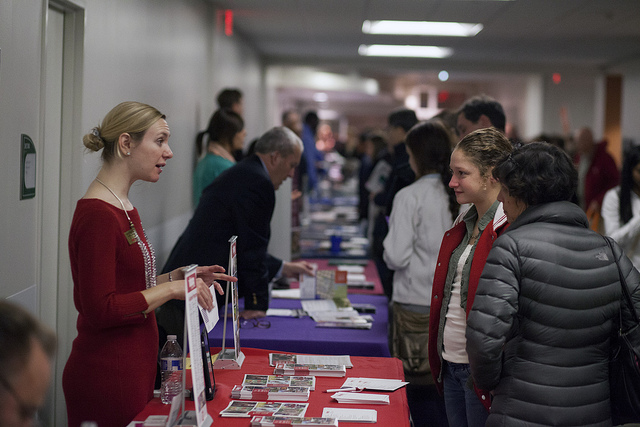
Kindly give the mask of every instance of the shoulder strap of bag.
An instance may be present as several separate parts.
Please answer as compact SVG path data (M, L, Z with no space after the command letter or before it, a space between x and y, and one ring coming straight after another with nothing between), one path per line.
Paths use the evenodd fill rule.
M610 249L612 254L613 259L616 264L619 274L622 291L624 295L624 300L629 308L635 324L636 325L640 324L640 319L639 319L633 304L629 290L624 276L617 261L611 240L607 237L603 237ZM625 333L628 331L622 331L622 310L620 310L620 322L621 333Z

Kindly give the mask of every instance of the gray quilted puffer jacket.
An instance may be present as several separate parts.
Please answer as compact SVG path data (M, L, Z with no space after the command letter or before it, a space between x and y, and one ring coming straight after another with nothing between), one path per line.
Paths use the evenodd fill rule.
M616 264L603 237L589 229L586 216L578 206L568 202L556 202L528 207L495 243L489 255L478 286L474 304L467 321L467 347L473 379L480 388L495 391L487 426L611 426L608 369L611 336L616 327L622 293ZM614 242L615 253L632 294L636 310L640 312L640 275Z

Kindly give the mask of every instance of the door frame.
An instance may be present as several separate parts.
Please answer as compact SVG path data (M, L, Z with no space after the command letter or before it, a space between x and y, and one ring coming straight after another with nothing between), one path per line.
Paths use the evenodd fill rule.
M52 248L43 248L43 227L46 221L42 195L37 196L38 201L37 240L37 262L36 283L41 284L44 278L53 274L57 276L55 289L39 289L39 314L42 321L54 328L58 339L58 349L54 367L52 385L49 398L41 413L41 418L45 425L67 425L66 407L62 387L62 373L71 348L71 344L75 336L75 326L77 315L73 302L73 287L70 269L67 242L70 225L75 203L81 190L82 166L82 152L76 142L81 140L82 102L84 52L84 32L85 12L84 7L73 0L42 0L42 41L41 60L40 125L39 152L44 153L43 141L44 141L46 105L46 84L47 26L49 22L49 7L64 14L62 73L59 197L57 257L57 272L44 271L43 253ZM38 170L43 171L42 162ZM44 183L40 182L40 188L44 188ZM44 180L43 172L39 179Z

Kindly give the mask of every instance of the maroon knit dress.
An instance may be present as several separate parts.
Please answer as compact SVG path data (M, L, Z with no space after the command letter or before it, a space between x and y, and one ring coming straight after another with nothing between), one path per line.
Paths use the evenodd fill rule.
M85 420L96 421L99 427L125 426L139 413L153 396L158 346L158 333L154 312L146 316L142 312L149 307L141 292L146 288L144 259L138 243L129 244L124 234L130 227L124 211L99 199L80 199L77 204L69 236L69 253L74 286L74 302L79 314L77 321L78 335L73 343L72 350L63 372L63 385L70 427L78 426ZM129 214L141 239L147 245L138 213L135 207Z

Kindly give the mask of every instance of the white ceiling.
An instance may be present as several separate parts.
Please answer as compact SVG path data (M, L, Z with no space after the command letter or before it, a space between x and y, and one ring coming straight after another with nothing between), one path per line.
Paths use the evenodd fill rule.
M319 107L341 111L347 114L370 115L372 121L383 119L392 106L401 102L408 88L419 85L440 85L436 74L444 68L451 74L446 89L456 91L456 85L467 85L461 92L467 93L492 87L510 85L517 87L522 73L580 72L597 73L633 59L640 59L640 0L526 0L504 1L480 0L208 0L217 10L218 21L226 9L233 10L233 37L240 37L258 51L267 65L311 67L323 71L376 79L380 86L381 95L376 97L353 93L340 99L329 91L329 101ZM362 21L378 19L451 21L483 24L484 28L477 36L470 38L370 35L362 33ZM453 48L454 54L446 59L366 58L358 55L358 45L375 43L436 45ZM298 107L302 111L314 107L311 90L297 88L280 89L281 105Z
M408 70L443 69L466 71L518 71L584 67L592 69L611 67L629 59L640 57L640 0L522 0L508 1L474 0L209 0L220 10L229 9L233 10L233 27L235 32L258 50L268 63L322 66L329 69L367 73L394 73ZM368 35L361 32L362 22L368 19L424 20L481 23L485 27L477 36L470 38ZM447 59L399 59L363 58L358 55L358 45L373 43L396 44L424 44L450 47L454 49L454 55Z

